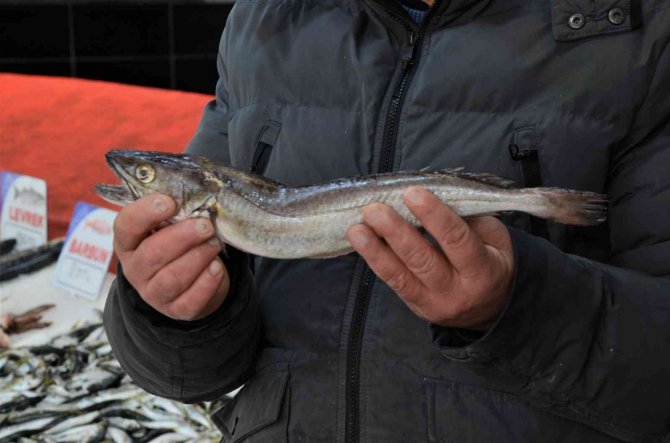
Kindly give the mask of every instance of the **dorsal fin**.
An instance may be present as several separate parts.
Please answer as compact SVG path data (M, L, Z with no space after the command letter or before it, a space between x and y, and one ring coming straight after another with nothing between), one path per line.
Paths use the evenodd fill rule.
M456 169L450 169L438 171L436 172L452 175L463 179L476 181L493 186L508 189L516 187L516 183L512 180L508 178L498 176L493 174L487 173L466 172L462 172L462 168L458 168Z

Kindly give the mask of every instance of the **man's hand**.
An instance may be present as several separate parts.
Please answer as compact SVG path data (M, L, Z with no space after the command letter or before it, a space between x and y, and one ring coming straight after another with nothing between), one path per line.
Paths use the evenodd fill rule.
M435 246L422 236L420 232L388 206L378 203L367 206L363 214L365 225L359 224L351 227L347 234L349 241L370 267L407 305L415 314L429 322L445 326L481 330L490 328L503 309L509 296L514 264L512 244L507 228L494 217L481 217L464 220L427 190L413 186L404 193L405 204L440 246Z
M128 205L119 212L114 223L114 247L127 279L149 305L166 316L179 320L192 320L204 317L219 308L229 292L229 276L218 255L221 249L211 222L204 218L196 218L173 224L154 232L159 225L174 215L176 207L175 202L169 197L158 193L142 198Z

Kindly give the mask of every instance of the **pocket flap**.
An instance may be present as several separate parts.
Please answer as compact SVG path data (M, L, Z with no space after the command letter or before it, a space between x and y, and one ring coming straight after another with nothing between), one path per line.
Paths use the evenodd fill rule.
M278 121L269 120L264 126L261 131L259 137L259 142L267 144L271 146L275 144L278 138L281 129L281 125Z
M236 442L277 421L280 413L289 377L288 370L269 372L257 375L247 384L243 388L232 401L214 414L212 419L224 436L226 441Z
M598 35L626 32L635 28L637 23L634 5L635 0L551 0L552 10L552 29L556 41L571 41Z

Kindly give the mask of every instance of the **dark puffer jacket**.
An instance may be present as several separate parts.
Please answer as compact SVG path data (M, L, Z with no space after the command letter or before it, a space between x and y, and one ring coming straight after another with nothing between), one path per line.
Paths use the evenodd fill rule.
M233 253L228 264L233 280L232 294L220 310L199 322L177 322L162 316L145 304L120 274L107 302L105 322L115 353L136 382L151 392L189 402L215 398L246 382L236 401L215 415L226 442L562 442L667 441L670 428L670 2L663 0L441 0L419 28L394 0L239 0L231 13L220 45L218 97L208 107L189 149L289 184L304 184L379 171L458 167L514 178L520 185L565 187L610 194L609 222L594 228L577 228L543 223L521 215L507 217L515 251L516 269L510 303L493 328L482 338L465 331L433 327L416 317L389 288L375 278L356 254L325 260L254 260L255 280L243 254Z

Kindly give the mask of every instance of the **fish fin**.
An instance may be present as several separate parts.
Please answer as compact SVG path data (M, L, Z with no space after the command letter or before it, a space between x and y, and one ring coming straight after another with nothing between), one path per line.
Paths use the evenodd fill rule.
M504 215L504 212L500 211L491 211L493 212L479 213L475 215L471 215L463 217L465 219L470 219L480 217L490 216L494 217Z
M462 172L466 168L462 167L455 167L453 168L447 168L434 171L433 172L433 173L438 174L449 174L454 175Z
M516 183L511 179L487 173L463 172L461 167L456 169L450 169L438 171L437 172L459 177L463 179L476 181L493 186L508 189L516 187Z
M314 259L323 259L334 258L343 255L348 254L354 251L352 247L347 247L342 249L326 253L313 255L305 258Z
M572 190L557 188L531 188L524 191L544 197L548 204L546 208L533 215L544 218L564 224L587 226L596 225L606 220L608 199L606 195L590 192Z
M464 170L464 167L460 167L448 168L437 170L432 170L432 167L428 165L423 167L418 170L418 172L427 173L445 173L443 172L453 173L458 172ZM396 174L395 172L391 172L390 174Z

